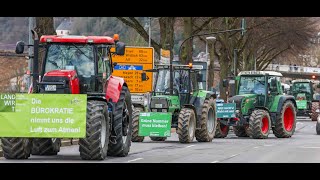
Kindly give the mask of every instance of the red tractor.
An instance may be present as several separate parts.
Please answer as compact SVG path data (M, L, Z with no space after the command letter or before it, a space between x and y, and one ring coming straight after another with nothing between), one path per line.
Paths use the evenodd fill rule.
M105 36L98 36L44 35L39 39L37 33L32 30L34 41L34 51L32 71L32 93L69 94L87 94L86 136L85 138L79 140L79 149L81 158L85 160L102 160L109 156L127 156L129 152L131 144L132 120L132 109L131 96L127 85L123 78L117 77L111 75L113 68L116 64L112 62L112 56L117 55L124 55L125 51L125 44L119 41L119 37L116 33L113 38ZM18 138L1 138L4 157L8 159L27 159L31 154L36 155L56 155L60 150L61 141L60 138ZM19 40L16 47L16 53L21 54L24 50L24 46L30 46ZM38 57L40 47L45 50L40 72L38 67L39 62Z

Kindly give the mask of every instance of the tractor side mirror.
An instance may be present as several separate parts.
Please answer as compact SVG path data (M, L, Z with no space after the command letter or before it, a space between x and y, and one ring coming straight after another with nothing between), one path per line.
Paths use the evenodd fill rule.
M203 74L198 73L197 76L197 82L205 82L203 78Z
M147 81L148 77L147 79L147 76L145 72L142 72L141 75L141 80L143 81Z
M16 54L22 54L24 52L24 48L25 44L23 41L18 41L16 44L16 49L15 50Z
M118 55L124 55L125 53L125 43L121 42L117 42L115 46L117 56Z
M223 79L223 87L227 87L229 82L228 81L227 79Z

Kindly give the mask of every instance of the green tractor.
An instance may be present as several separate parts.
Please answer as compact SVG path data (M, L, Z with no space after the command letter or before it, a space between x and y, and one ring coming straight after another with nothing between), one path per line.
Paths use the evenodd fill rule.
M280 79L282 75L281 73L270 71L244 71L239 73L237 80L236 95L228 99L228 103L221 102L216 104L217 112L216 116L218 121L216 133L215 137L222 138L227 136L229 131L229 126L233 126L233 130L236 136L241 137L251 137L255 139L263 139L268 138L271 128L275 136L279 138L290 138L294 133L296 125L296 113L297 105L294 97L289 95L283 95Z
M191 64L187 65L172 64L168 65L156 65L155 69L147 70L156 73L155 82L149 106L150 108L148 112L142 112L138 109L135 109L133 115L133 123L132 142L142 142L145 136L149 136L154 141L165 141L171 134L171 128L175 128L179 138L179 142L184 143L188 143L192 142L195 136L198 142L211 142L214 137L216 128L215 107L215 100L216 96L213 92L199 89L198 85L205 81L202 74L200 74L200 69ZM142 81L148 78L145 73L142 73Z
M299 79L297 80L293 80L290 92L295 98L297 103L297 107L298 111L297 112L297 116L309 116L312 120L313 121L317 121L317 119L319 112L319 100L314 99L313 83L311 80L303 79Z

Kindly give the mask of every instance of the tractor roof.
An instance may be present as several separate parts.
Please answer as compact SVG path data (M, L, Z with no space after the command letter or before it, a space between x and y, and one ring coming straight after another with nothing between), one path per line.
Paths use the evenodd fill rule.
M267 74L271 76L280 76L281 78L282 74L281 73L273 71L243 71L238 74L239 76L244 75L265 75Z
M313 81L306 79L295 79L297 80L293 80L292 83L298 83L299 82L304 83L308 83Z
M49 42L54 43L80 43L85 44L89 43L98 44L114 44L114 39L110 37L106 36L84 36L66 35L59 36L57 35L43 35L42 37L41 35L40 42L43 43Z

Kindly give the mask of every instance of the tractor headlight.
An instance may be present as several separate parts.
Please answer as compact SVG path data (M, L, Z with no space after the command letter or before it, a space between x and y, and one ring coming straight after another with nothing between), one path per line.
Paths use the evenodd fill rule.
M152 112L157 112L157 109L152 109Z
M167 109L162 109L162 112L167 112Z

